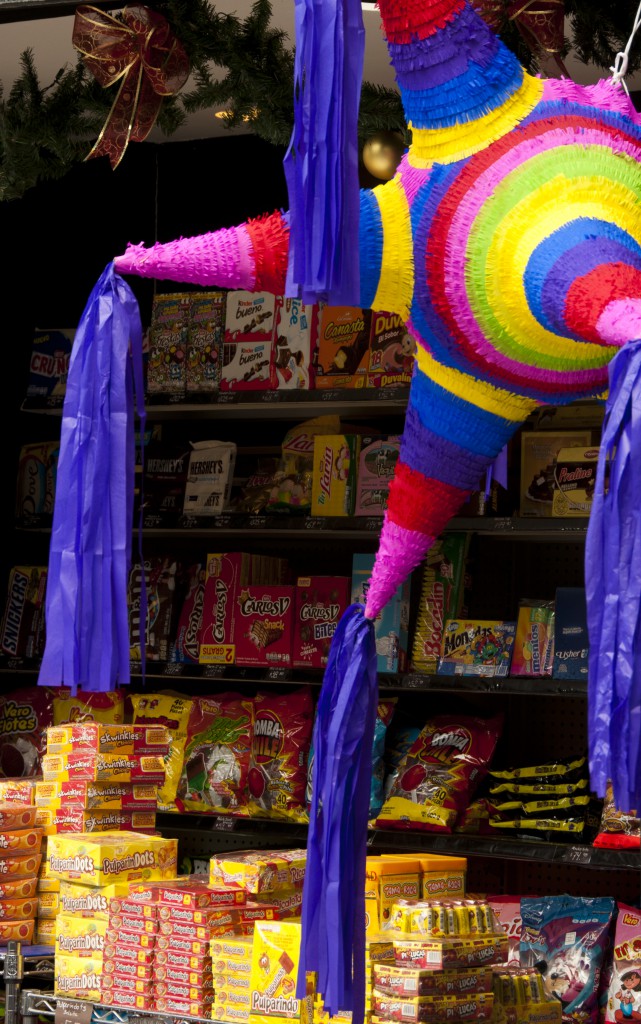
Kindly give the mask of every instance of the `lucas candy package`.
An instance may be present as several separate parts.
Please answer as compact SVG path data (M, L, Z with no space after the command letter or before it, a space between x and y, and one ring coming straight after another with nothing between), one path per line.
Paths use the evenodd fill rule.
M520 946L521 966L537 968L542 977L546 997L561 1000L564 1024L597 1024L599 986L606 953L610 943L610 930L616 906L612 898L583 898L564 895L538 898L524 896L521 901L521 912L523 928Z
M267 817L293 821L306 821L305 799L308 761L313 727L313 699L310 687L302 687L284 696L279 696L269 693L259 693L255 698L249 775L248 780L250 814L260 817Z
M240 814L247 812L245 791L249 768L253 702L236 694L229 693L194 699L189 720L184 762L178 793L181 807L188 811Z
M623 1024L627 1021L641 1021L641 911L623 904L619 904L615 930L613 959L608 988L605 1015L606 1024Z
M486 720L466 715L441 715L428 721L404 759L389 797L382 809L377 824L384 828L407 829L442 832L451 832L487 771L504 721L500 715Z

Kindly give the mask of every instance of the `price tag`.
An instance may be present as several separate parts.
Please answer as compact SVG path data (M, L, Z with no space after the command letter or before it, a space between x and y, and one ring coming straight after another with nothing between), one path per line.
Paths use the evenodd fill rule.
M212 664L204 666L203 677L206 678L220 678L224 675L226 666L223 664Z
M328 525L326 517L309 517L305 519L305 529L309 531L313 531L326 530Z
M493 520L493 530L499 532L503 531L503 532L511 530L513 527L512 519L508 517L498 517Z
M320 392L321 400L326 403L330 402L334 402L338 400L341 396L341 392L335 389L331 390L321 390ZM343 395L344 398L344 392Z
M217 395L216 404L238 404L238 394L235 392L223 392L219 391Z
M57 997L55 1015L55 1024L90 1024L93 1011L93 1004L89 1002Z
M275 682L282 681L287 681L291 679L292 675L291 669L286 668L270 667L266 674L266 680Z
M165 665L162 675L175 677L183 675L186 667L185 664L178 662L170 662Z
M365 530L373 533L377 533L381 530L382 522L382 517L368 517L364 519L363 527Z
M214 518L215 527L219 529L226 529L232 527L233 523L232 516L229 514L222 514Z
M263 515L254 515L249 517L248 522L248 527L252 529L263 529L267 527L270 521L267 516ZM271 521L273 522L273 517Z
M232 817L217 817L213 824L213 829L217 831L223 831L230 832L235 830L238 821Z
M261 401L265 403L277 403L281 401L281 393L278 391L265 391L260 393Z

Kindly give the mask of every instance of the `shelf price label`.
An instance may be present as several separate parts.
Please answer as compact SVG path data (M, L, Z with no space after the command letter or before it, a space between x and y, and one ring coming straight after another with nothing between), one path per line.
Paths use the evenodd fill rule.
M327 518L323 517L309 517L305 519L305 529L309 531L326 530L328 526Z
M90 1024L93 1010L93 1004L87 1001L73 1000L65 998L57 997L55 1015L55 1024Z

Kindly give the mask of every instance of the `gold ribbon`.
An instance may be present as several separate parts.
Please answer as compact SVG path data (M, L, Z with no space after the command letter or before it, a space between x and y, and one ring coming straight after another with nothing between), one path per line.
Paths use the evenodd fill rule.
M113 169L118 166L130 141L141 142L147 137L155 122L164 97L176 94L186 82L190 70L188 57L164 17L141 5L127 6L117 18L91 6L83 5L76 8L72 43L82 56L86 66L105 89L120 81L120 87L104 126L87 159L107 155Z

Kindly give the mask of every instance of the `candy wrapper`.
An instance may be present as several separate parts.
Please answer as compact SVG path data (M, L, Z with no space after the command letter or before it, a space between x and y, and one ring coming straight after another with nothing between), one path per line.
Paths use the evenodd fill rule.
M282 443L282 457L272 485L267 507L269 511L284 511L288 513L309 513L312 500L312 482L314 462L314 438L321 434L339 433L341 420L336 416L329 415L314 418L292 428L287 433Z
M77 721L91 721L106 724L119 724L124 722L124 705L125 697L123 691L93 692L78 690L74 697L67 687L60 687L56 692L53 702L53 725L60 725Z
M421 594L413 644L412 665L415 670L435 674L437 670L442 647L445 621L465 613L463 606L466 563L469 545L469 534L449 534L435 542L428 554L422 569Z
M613 960L607 991L605 1011L605 1024L624 1024L628 1021L637 1021L641 1019L641 914L638 909L619 903L615 930Z
M15 658L37 659L43 655L45 643L45 623L44 608L47 577L47 569L43 567L27 566L16 566L10 570L7 599L1 629L1 647L3 654Z
M165 393L175 395L184 395L186 387L186 362L190 299L189 293L171 293L154 296L150 334L150 347L147 368L147 389L150 394Z
M396 726L396 717L390 728L385 749L385 768L384 801L388 799L398 777L399 769L404 760L406 755L419 736L421 731L419 727L405 724Z
M506 962L509 966L520 967L520 945L522 937L523 925L521 914L521 901L520 897L498 895L488 897L488 901L497 921L507 934L509 945L508 957Z
M56 691L51 687L24 687L17 691L0 696L0 776L10 779L14 778L31 777L40 774L42 757L46 748L46 729L53 724L53 702Z
M69 362L75 334L75 327L65 329L36 329L33 336L30 363L30 373L27 394L27 398L46 399L56 405L61 406L65 396Z
M176 796L183 768L184 753L187 740L188 725L192 708L192 700L179 696L164 694L132 694L131 699L134 724L159 724L164 726L170 731L171 741L169 756L165 760L165 780L158 793L158 810L176 810Z
M446 832L451 832L457 820L485 775L494 752L503 723L502 715L486 720L468 716L442 715L428 722L406 756L389 798L384 805L377 823L381 827Z
M561 1000L564 1024L597 1024L599 983L605 956L610 943L610 929L616 908L614 900L607 898L583 898L567 896L552 896L541 898L522 897L521 904L523 933L520 945L521 965L527 967L536 967L542 976L546 997Z
M635 809L625 813L616 808L611 784L608 784L600 824L599 832L593 843L595 847L616 849L629 848L638 848L641 844L641 822Z
M444 630L441 656L437 674L486 677L505 677L509 675L516 629L516 623L481 620L469 621L461 620L447 620Z
M305 821L307 817L305 798L306 788L306 775L313 725L313 702L311 688L303 687L281 697L267 693L259 693L255 699L249 776L248 781L250 814L260 817L271 817L293 821Z
M203 697L194 699L189 720L184 765L178 791L180 806L187 811L206 811L221 814L246 814L246 787L249 768L253 702L235 694L221 694L214 697Z
M520 600L514 651L511 666L511 675L516 676L525 676L540 677L552 674L554 635L553 627L554 621L554 606L552 602L528 600Z
M56 441L26 445L21 449L19 463L16 497L16 521L19 526L33 527L42 526L51 526L52 522L60 442Z
M179 569L178 563L168 558L157 558L145 562L144 567L147 602L147 617L145 633L146 657L148 661L169 661L172 641L175 634L174 625L177 612L176 598L177 576ZM141 630L140 615L141 577L142 568L139 564L131 569L129 585L130 656L133 661L140 661Z

